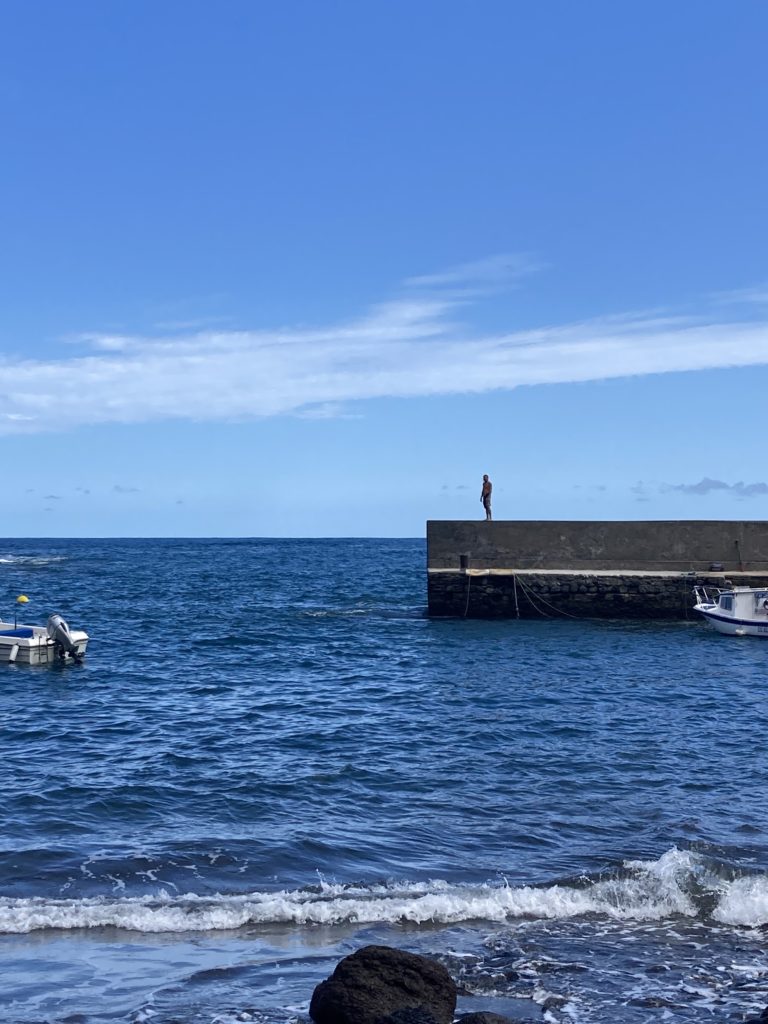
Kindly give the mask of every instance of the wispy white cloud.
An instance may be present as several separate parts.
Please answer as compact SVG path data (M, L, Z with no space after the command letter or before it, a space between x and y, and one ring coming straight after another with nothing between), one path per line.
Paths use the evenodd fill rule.
M406 285L411 288L428 289L479 290L506 288L519 282L522 278L544 268L543 264L531 257L523 254L500 254L458 265L441 272L413 277L406 280Z
M214 331L156 336L89 334L79 339L90 351L76 354L69 345L61 357L41 359L7 357L0 365L0 434L56 430L101 423L133 423L171 419L235 421L280 415L297 415L312 418L347 415L348 403L384 397L422 397L641 375L768 364L768 319L676 316L663 311L638 312L528 330L490 333L473 329L467 322L472 304L462 289L469 275L457 268L431 278L445 282L443 291L429 293L429 278L414 279L406 297L377 305L360 318L320 328L295 327L280 330Z
M719 302L727 304L752 304L760 306L764 305L768 305L768 283L762 285L746 288L732 290L717 293L715 297Z
M175 332L180 331L199 330L221 325L231 323L233 318L230 316L210 316L206 317L202 317L178 320L167 320L159 321L154 325L155 329L162 331L171 331Z
M106 352L124 352L135 346L138 342L126 336L110 334L104 335L100 335L91 333L80 335L76 340L81 342L94 348ZM137 341L141 344L141 338Z

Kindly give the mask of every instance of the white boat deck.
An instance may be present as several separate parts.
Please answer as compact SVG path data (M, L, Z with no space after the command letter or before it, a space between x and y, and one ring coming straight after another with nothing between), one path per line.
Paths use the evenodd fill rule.
M0 621L0 662L8 662L17 664L46 665L61 661L73 660L70 654L64 654L55 640L50 637L46 626L31 626L26 624ZM82 658L85 654L89 637L84 631L71 630L72 640L76 646L78 658Z

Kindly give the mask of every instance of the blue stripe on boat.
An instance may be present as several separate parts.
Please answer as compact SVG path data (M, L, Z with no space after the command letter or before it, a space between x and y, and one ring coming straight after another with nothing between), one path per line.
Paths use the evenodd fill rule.
M719 615L711 612L699 609L695 609L706 617L733 624L743 626L753 626L768 627L768 618L764 623L753 620L747 620L737 619L730 616Z

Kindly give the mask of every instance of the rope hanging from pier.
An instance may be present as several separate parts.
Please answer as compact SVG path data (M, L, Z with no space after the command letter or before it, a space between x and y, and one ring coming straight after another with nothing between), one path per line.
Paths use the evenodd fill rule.
M524 584L522 579L519 580L521 589L533 608L542 616L548 618L554 617L538 607L536 601L550 608L559 615L574 619L585 618L588 616L578 616L558 608L552 604L540 595L534 598L531 589ZM514 574L513 579L514 585L517 616L519 619L519 610L517 607L517 596L516 591L517 581L517 574Z

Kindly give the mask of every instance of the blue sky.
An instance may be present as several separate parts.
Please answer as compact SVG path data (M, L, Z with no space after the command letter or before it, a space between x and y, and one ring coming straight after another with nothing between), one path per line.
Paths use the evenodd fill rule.
M768 389L767 105L764 51L768 8L757 0L733 4L421 0L240 2L6 0L0 11L0 350L1 536L421 536L426 518L481 518L480 480L492 475L496 518L766 518L768 473L762 459Z

